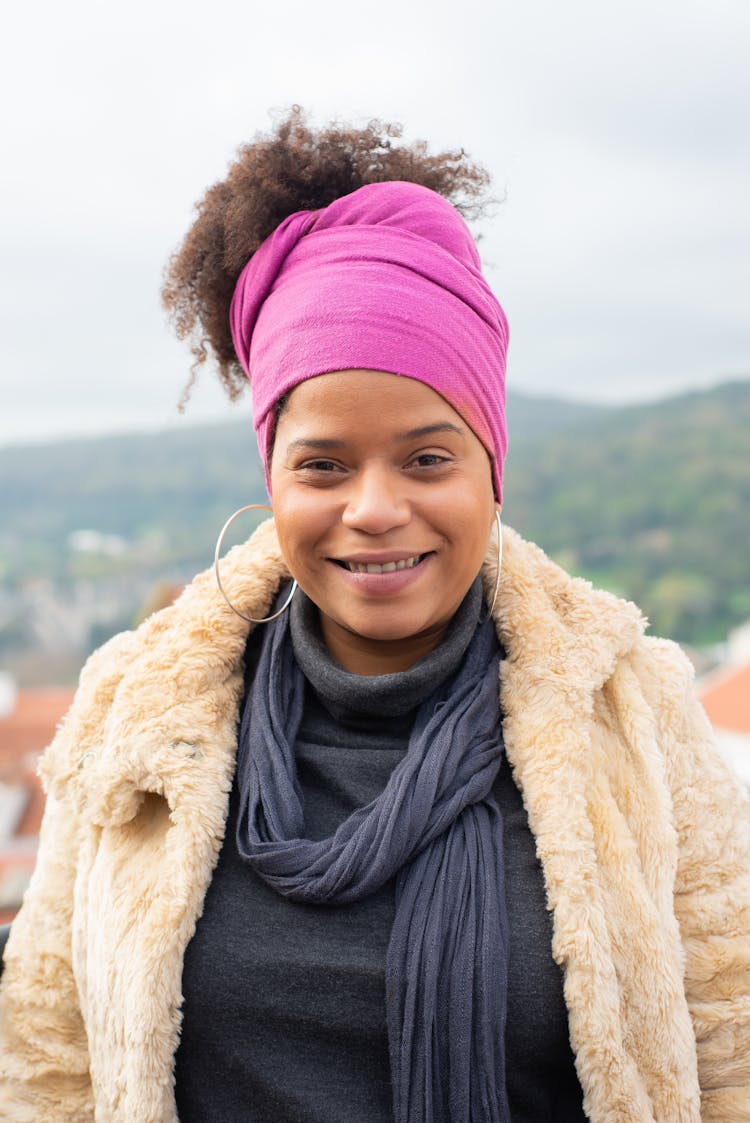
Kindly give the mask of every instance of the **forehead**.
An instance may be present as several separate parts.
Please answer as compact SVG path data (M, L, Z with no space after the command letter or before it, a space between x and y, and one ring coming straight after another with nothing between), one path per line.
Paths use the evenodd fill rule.
M447 401L429 386L415 379L384 372L365 370L348 370L319 375L305 381L291 391L278 421L278 432L290 428L312 431L317 429L336 430L339 438L345 437L347 431L382 431L395 425L400 429L446 422L462 430L467 429L466 423Z

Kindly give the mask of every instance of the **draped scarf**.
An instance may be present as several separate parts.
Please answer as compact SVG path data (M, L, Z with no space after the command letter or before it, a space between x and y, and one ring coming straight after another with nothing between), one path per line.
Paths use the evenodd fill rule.
M381 795L349 816L327 840L305 839L303 799L296 775L294 747L303 714L305 678L294 657L288 614L269 624L241 725L237 765L240 805L237 833L238 851L264 881L286 898L317 904L341 904L363 898L394 877L396 909L386 959L386 1007L395 1123L509 1123L504 1051L508 958L508 921L505 902L501 812L490 791L501 762L499 695L499 649L491 619L478 626L458 671L440 684L418 709L405 756L394 769Z

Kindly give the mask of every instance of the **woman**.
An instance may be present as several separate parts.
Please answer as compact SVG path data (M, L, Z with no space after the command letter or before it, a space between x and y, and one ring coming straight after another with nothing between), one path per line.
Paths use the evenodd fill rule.
M254 420L275 518L210 572L197 577L177 603L98 651L83 672L77 700L42 763L48 798L37 872L8 944L0 1017L4 1064L0 1115L15 1120L195 1121L681 1121L750 1119L750 826L747 795L713 752L706 720L690 695L689 668L675 646L645 637L637 609L572 578L499 522L505 450L504 379L507 326L458 211L442 197L477 196L484 177L459 155L393 147L376 130L311 132L295 113L274 134L243 149L225 181L211 189L168 275L165 295L182 335L199 330L198 358L209 344L231 394L241 371L251 377Z

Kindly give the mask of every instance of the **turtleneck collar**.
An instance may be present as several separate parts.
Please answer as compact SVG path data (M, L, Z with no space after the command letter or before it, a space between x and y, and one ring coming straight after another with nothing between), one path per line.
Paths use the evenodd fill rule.
M451 621L445 637L438 647L406 671L376 676L363 676L347 671L333 659L322 638L317 607L299 588L290 607L290 627L294 653L300 667L321 702L334 718L343 721L364 717L400 717L412 713L437 686L457 670L477 626L483 598L481 580L476 578Z

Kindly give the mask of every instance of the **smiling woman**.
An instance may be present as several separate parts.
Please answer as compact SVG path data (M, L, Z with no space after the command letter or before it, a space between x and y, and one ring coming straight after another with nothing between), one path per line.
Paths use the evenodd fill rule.
M194 580L177 603L106 645L85 668L76 701L42 763L48 797L38 870L8 942L0 999L0 1117L70 1123L513 1123L720 1123L750 1119L750 818L748 796L716 756L680 651L648 636L638 609L569 576L500 523L504 465L507 323L457 206L476 199L486 177L460 153L429 154L425 145L399 146L394 128L310 130L297 110L272 133L243 148L224 181L210 189L168 272L164 295L182 337L194 333L197 364L211 354L231 396L248 380L274 518L228 555Z

